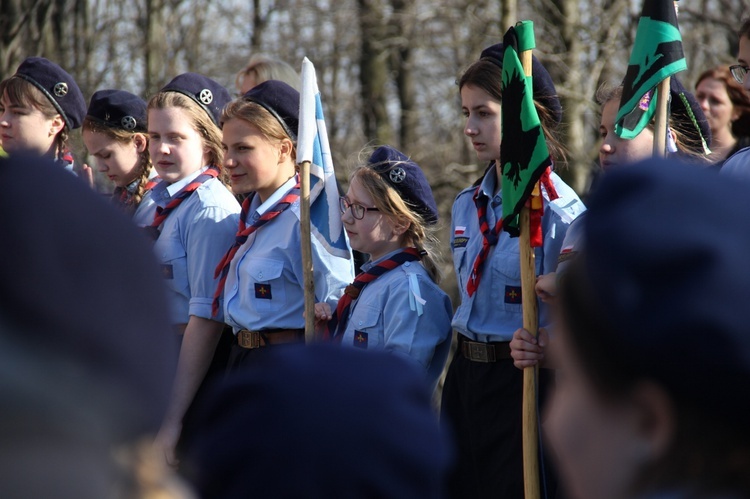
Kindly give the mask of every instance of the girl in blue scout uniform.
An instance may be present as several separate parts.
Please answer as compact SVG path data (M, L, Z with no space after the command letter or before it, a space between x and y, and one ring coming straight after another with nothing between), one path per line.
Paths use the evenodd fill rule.
M629 140L619 137L614 130L623 87L604 84L597 91L596 100L601 106L599 133L602 140L599 150L599 164L602 172L618 169L652 157L654 140L653 122L645 128L634 138ZM710 127L697 99L692 93L686 91L674 76L671 80L671 114L669 120L669 132L675 147L669 155L701 164L708 162L712 137ZM557 293L557 282L561 274L574 258L583 251L583 226L586 216L582 214L572 222L566 233L558 261L558 270L538 277L535 290L538 296L547 303L553 302ZM514 332L511 349L515 365L520 369L540 363L547 368L544 352L549 343L548 332L541 330L537 339L522 328Z
M56 64L42 57L31 57L24 60L12 77L0 82L0 142L4 151L9 154L24 150L53 158L71 172L73 168L73 160L67 150L67 140L71 130L80 127L86 112L86 104L81 91L71 75Z
M480 60L470 66L460 79L459 86L466 123L464 132L470 139L480 161L490 161L490 166L478 182L458 195L453 207L451 247L462 301L453 318L453 326L458 334L458 349L447 372L442 399L442 416L453 427L458 449L457 464L450 482L451 497L490 497L523 498L523 484L521 426L522 373L513 366L509 345L513 334L522 324L519 243L499 227L498 221L502 219L502 197L500 177L502 43L483 50ZM542 186L545 210L542 221L543 246L535 249L537 275L555 270L563 238L568 225L584 208L574 192L561 181L554 172ZM563 149L551 133L562 119L562 110L549 74L535 58L533 64L534 96L552 158L561 158ZM538 379L542 395L551 375L543 371ZM558 198L550 202L552 191L556 191ZM486 235L480 228L481 224L488 227ZM545 316L543 308L541 324Z
M438 286L440 275L432 255L435 241L431 230L438 220L437 207L428 182L419 166L402 153L389 146L382 146L375 150L365 165L357 169L352 176L347 194L341 198L342 220L353 249L369 255L370 259L339 302L334 316L328 326L334 340L351 347L392 352L415 361L425 369L433 389L442 371L450 348L452 306L448 297ZM331 310L327 303L316 304L316 317L320 320L331 319Z
M83 123L82 136L89 153L95 158L99 172L106 175L115 186L112 198L140 226L148 225L152 222L156 206L148 194L157 182L148 150L148 142L146 121L147 103L139 97L123 90L102 90L94 93L91 99L87 113Z
M222 115L225 167L229 173L235 194L249 194L243 203L240 222L235 243L225 246L226 254L215 270L221 281L216 289L214 309L234 330L236 339L230 359L230 370L250 361L258 349L271 345L302 342L304 338L304 310L303 269L300 245L299 177L296 170L296 141L298 129L299 92L283 82L271 79L257 86L228 105ZM312 237L312 249L316 300L334 305L353 276L353 260L332 255L316 237Z
M150 191L157 208L153 221L146 229L155 239L155 253L161 264L171 307L171 318L176 330L183 335L172 400L157 440L165 452L168 462L175 463L174 450L182 429L183 419L207 372L224 325L222 314L212 316L211 303L217 281L214 277L214 267L234 238L240 207L230 191L221 181L223 156L219 123L221 109L230 99L228 92L216 82L200 74L186 73L175 78L150 99L148 106L148 126L149 152L155 168L162 180Z

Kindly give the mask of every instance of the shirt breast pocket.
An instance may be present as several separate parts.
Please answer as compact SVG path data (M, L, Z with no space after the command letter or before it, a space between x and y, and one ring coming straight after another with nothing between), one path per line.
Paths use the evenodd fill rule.
M356 348L370 349L375 348L382 348L383 327L381 319L382 311L378 308L365 305L354 307L354 311L349 321L349 325L348 329L353 330L353 335L350 341L352 346Z
M492 262L492 271L491 275L492 283L492 299L494 303L498 304L498 308L507 312L517 314L522 314L521 283L520 262L518 253L510 252L499 252L493 255Z
M190 291L187 267L187 255L184 247L179 239L171 238L157 240L157 252L161 265L162 274L169 288L184 296L190 297Z
M462 294L466 288L466 285L471 268L467 268L469 264L473 266L473 262L467 264L467 251L465 247L461 247L455 248L454 246L453 254L454 267L459 289Z
M257 311L277 311L283 308L286 304L285 284L283 277L284 263L280 261L268 259L256 259L253 264L250 273L250 289L248 290Z

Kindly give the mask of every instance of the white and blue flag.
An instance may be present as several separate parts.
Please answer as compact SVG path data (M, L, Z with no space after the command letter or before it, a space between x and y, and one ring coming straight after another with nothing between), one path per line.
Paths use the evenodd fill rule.
M320 95L314 65L305 57L302 64L300 102L299 128L297 148L297 162L310 161L310 216L312 233L332 255L351 259L351 254L346 235L344 231L339 208L339 193L336 181Z

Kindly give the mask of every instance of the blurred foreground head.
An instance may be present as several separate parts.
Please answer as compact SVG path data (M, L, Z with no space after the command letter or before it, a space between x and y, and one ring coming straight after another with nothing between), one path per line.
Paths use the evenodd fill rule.
M673 162L650 160L626 169L616 169L606 175L591 198L584 229L586 253L572 264L561 283L562 321L556 347L562 374L547 426L565 479L575 498L649 497L668 492L680 497L732 495L750 490L750 399L746 388L750 383L750 328L747 317L747 301L750 296L750 232L745 221L750 210L749 184L723 178L711 172Z
M196 439L189 456L184 463L202 497L245 498L250 490L255 498L371 499L380 498L398 499L442 497L443 478L448 465L448 447L438 427L437 416L430 406L430 395L422 371L392 354L345 349L332 345L312 345L272 349L252 367L228 378L214 389L197 424L205 430Z
M0 233L3 239L0 252L0 397L3 401L0 419L0 497L114 497L115 484L125 480L113 458L116 450L126 448L158 429L168 399L176 356L160 275L147 242L132 223L77 179L43 158L15 155L11 158L0 158L0 181L5 189L0 199Z

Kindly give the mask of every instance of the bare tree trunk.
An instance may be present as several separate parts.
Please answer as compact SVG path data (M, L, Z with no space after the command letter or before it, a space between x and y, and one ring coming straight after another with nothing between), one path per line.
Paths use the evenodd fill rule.
M145 68L144 77L145 92L148 94L154 92L164 84L161 77L162 72L161 69L167 51L165 33L163 28L164 24L164 0L145 0L145 22L144 31L145 35L144 52L144 64Z
M588 98L579 92L565 92L561 97L561 101L565 114L565 121L567 125L565 133L565 141L569 154L569 168L564 176L569 184L578 192L583 192L591 169L591 163L586 145L586 126L584 120L585 112L588 107ZM580 33L580 17L579 10L580 6L578 0L555 0L557 7L558 18L553 20L560 28L561 41L564 47L562 58L562 70L558 85L571 89L580 89L583 85L583 48Z
M517 16L518 16L517 11L517 0L500 0L501 10L501 17L500 21L501 31L505 32L518 21Z
M415 145L417 137L416 93L412 54L413 28L416 21L414 11L408 8L414 3L406 0L392 0L395 33L394 55L393 60L400 105L400 127L399 131L400 147L407 149Z
M378 143L392 143L393 135L387 111L386 98L386 86L388 82L388 52L384 44L388 30L382 18L383 9L380 0L358 0L362 45L360 56L360 78L364 132L367 139L374 140Z

